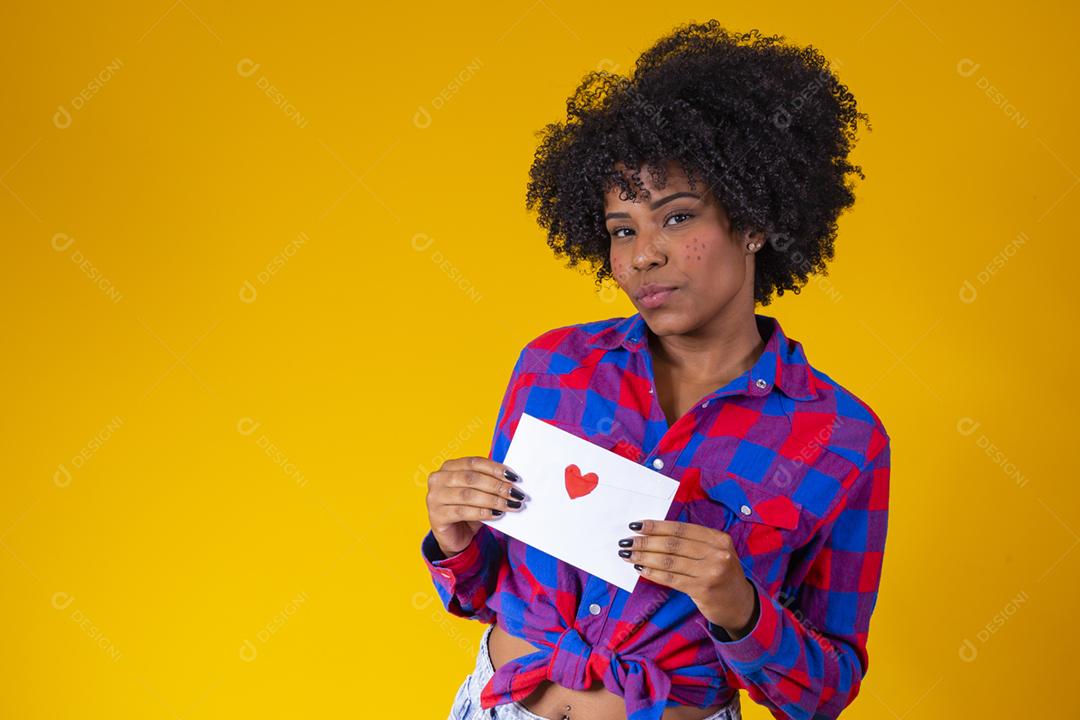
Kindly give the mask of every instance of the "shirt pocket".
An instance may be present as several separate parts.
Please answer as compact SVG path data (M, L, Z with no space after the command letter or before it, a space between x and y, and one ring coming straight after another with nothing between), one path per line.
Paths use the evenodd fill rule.
M703 474L702 483L706 504L711 503L723 516L722 529L730 535L744 570L766 585L771 585L783 579L792 552L798 545L798 539L804 525L804 511L801 505L783 492L745 478L728 469L712 475Z

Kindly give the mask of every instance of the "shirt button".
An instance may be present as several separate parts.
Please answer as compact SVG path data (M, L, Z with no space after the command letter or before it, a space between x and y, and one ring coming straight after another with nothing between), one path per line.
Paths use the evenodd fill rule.
M752 511L750 507L746 505L742 505L740 509L740 512L744 515L749 515L753 512Z
M593 615L598 615L601 611L601 606L595 603L589 605L589 612Z
M759 388L763 389L767 387L769 383L764 379L758 379L755 384Z
M660 470L664 467L664 463L661 458L657 458L653 460L652 465L655 469Z

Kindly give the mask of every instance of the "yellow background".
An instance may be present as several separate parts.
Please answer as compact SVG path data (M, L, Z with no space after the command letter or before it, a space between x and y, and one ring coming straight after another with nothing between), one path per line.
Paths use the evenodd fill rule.
M1077 716L1075 602L1080 536L1074 430L1078 171L1075 10L1039 2L989 7L904 0L822 5L797 2L586 5L556 0L470 5L235 4L163 0L145 3L6 6L0 48L5 103L0 140L0 201L7 258L3 265L4 482L0 505L3 641L0 716L18 718L445 717L457 686L472 666L482 625L445 615L420 558L426 475L446 456L486 453L504 385L520 346L547 328L634 312L626 299L555 260L522 200L537 128L563 117L566 97L591 68L628 70L637 54L679 22L716 17L734 30L758 28L822 50L872 118L854 157L868 173L853 211L844 215L831 273L760 311L777 316L816 365L870 403L893 438L891 519L881 596L870 634L870 671L851 718ZM747 718L770 717L746 699Z

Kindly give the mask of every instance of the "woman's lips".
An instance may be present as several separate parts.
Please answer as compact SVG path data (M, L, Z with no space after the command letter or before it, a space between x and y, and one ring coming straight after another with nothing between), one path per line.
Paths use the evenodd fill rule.
M678 288L666 288L656 292L642 296L639 300L640 304L645 308L654 309L664 304L672 293Z

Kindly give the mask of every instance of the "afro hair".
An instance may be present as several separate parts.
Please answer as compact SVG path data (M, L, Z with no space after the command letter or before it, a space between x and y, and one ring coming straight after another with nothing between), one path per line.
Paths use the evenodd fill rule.
M855 98L831 71L828 61L814 48L786 45L782 35L765 36L755 29L738 35L712 21L680 25L640 55L628 76L600 69L587 74L567 102L567 121L549 124L536 133L540 140L529 174L525 207L538 213L537 223L547 231L547 244L572 267L585 260L592 268L598 286L613 276L609 258L610 238L604 223L604 195L618 185L621 199L635 201L639 190L647 195L638 170L646 167L657 187L664 187L669 162L682 168L694 189L699 178L727 214L732 232L761 231L768 240L755 259L754 301L765 305L788 289L797 294L811 273L827 274L826 262L833 257L838 215L855 202L849 175L865 178L860 167L847 161L860 118L870 127L867 115L857 111ZM620 163L630 170L630 179L616 168Z

